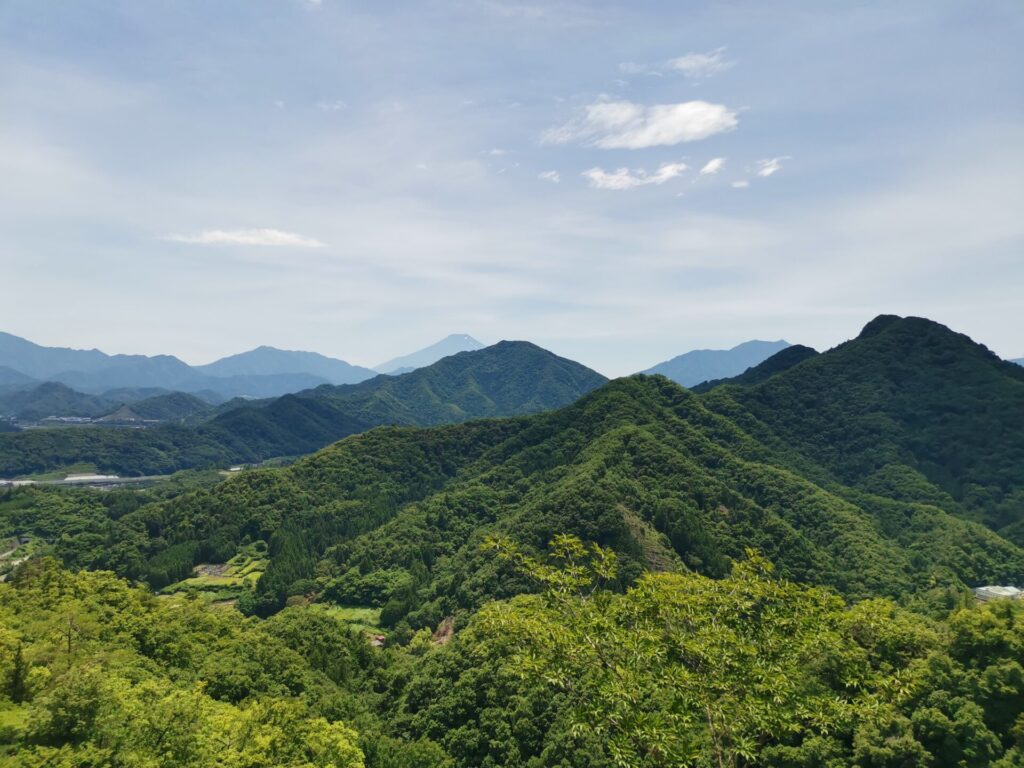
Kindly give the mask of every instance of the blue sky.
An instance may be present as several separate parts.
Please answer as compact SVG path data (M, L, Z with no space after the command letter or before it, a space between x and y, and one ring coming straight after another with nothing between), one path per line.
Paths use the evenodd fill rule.
M612 375L629 373L691 348L729 346L749 338L783 338L824 348L850 337L878 312L926 315L971 335L1006 357L1024 356L1024 8L1018 0L885 2L631 2L232 0L181 2L2 0L0 12L0 328L42 343L103 348L107 352L171 353L196 364L261 344L308 349L371 365L461 331L487 342L526 338Z

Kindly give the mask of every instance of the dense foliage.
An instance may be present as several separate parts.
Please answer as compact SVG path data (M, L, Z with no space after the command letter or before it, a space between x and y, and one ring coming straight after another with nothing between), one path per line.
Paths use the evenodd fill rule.
M964 587L987 583L1015 583L1024 579L1024 551L980 525L943 510L940 499L921 494L921 477L895 475L872 490L838 485L825 470L753 437L728 418L709 409L703 399L657 376L618 380L565 409L536 416L427 429L387 428L356 435L284 469L246 471L217 486L117 514L80 514L53 545L67 563L80 567L105 567L161 587L187 577L197 562L225 562L245 543L261 539L269 544L270 564L245 610L269 615L293 597L317 592L346 603L350 592L372 594L383 606L385 623L405 631L434 626L445 616L473 610L489 598L510 596L527 588L522 581L480 555L479 544L490 533L504 533L536 552L557 532L571 533L613 548L621 557L620 585L630 584L643 570L690 570L721 577L748 547L762 552L786 579L832 586L849 597L891 596L940 608L953 604ZM9 505L17 508L26 491L14 491Z
M428 658L399 698L400 725L412 735L432 737L444 745L459 766L769 766L1020 766L1024 751L1024 603L1008 601L959 609L945 622L930 621L879 599L847 607L831 592L772 580L768 564L757 558L738 564L730 577L714 580L691 574L649 574L623 595L596 588L592 579L615 574L611 554L564 537L555 542L558 569L523 557L528 572L547 587L543 594L487 605L453 643Z
M543 766L723 768L755 765L785 767L1021 766L1024 747L1024 603L1007 601L960 607L943 620L929 619L877 598L849 606L828 590L779 581L758 556L741 562L722 580L681 573L647 574L625 593L612 590L619 564L613 553L562 535L544 560L531 557L506 540L492 540L503 560L538 587L538 594L487 604L447 644L422 631L404 647L377 649L314 606L290 608L268 620L244 619L236 612L184 598L156 598L105 573L67 573L46 559L32 560L0 589L0 764L38 766L368 766L372 768L539 768Z
M1024 484L1024 372L932 322L880 317L858 339L820 356L802 352L699 395L658 376L614 380L558 411L432 427L392 426L363 431L283 468L185 474L139 492L31 487L0 489L0 533L14 547L0 556L11 576L0 597L0 740L18 765L330 765L483 767L774 766L778 768L1024 766L1024 601L974 602L971 585L1024 583L1024 550L1018 545ZM510 379L503 364L433 381L430 375L342 388L351 418L406 420L410 403L424 419L463 421L476 409L539 408L574 375L555 362L548 382ZM315 414L342 395L332 389L274 402L275 414ZM256 418L245 441L288 440L289 424ZM372 648L356 624L388 647ZM99 569L147 583L136 588ZM249 419L266 405L233 410Z
M12 585L0 587L0 665L5 696L0 699L0 740L12 766L360 766L364 765L355 732L340 721L347 699L338 693L329 672L343 673L321 667L329 647L320 648L321 657L307 658L301 643L312 641L312 632L322 632L321 646L329 646L336 667L364 651L361 640L314 616L283 616L271 624L240 623L237 614L214 612L193 601L156 599L144 590L133 589L110 574L81 572L73 576L43 559L21 568Z
M921 495L952 513L983 522L1021 544L1024 537L1024 368L1004 361L970 339L930 320L882 316L868 324L857 339L803 362L754 386L723 386L708 394L708 405L719 412L733 414L738 407L754 418L743 422L755 437L769 435L823 466L842 483L872 490L887 488L897 492L917 488L905 500L923 500Z

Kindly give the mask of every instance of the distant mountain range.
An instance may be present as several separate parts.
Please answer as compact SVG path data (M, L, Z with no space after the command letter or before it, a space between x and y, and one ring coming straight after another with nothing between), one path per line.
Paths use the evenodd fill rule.
M1013 359L1008 362L1011 362L1020 365L1024 366L1024 358L1019 358L1017 359Z
M124 474L155 474L184 468L308 453L341 438L382 425L425 426L456 423L479 418L526 415L564 406L605 383L606 377L527 342L506 341L487 348L446 357L431 365L401 376L380 375L354 385L325 386L260 402L232 401L196 427L169 426L140 431L86 427L27 430L21 433L0 435L0 477L27 474L83 462ZM145 403L135 403L128 410L142 414Z
M363 423L440 424L478 416L539 410L591 390L565 408L514 419L489 419L431 429L379 429L334 444L286 469L248 472L211 490L148 507L123 525L142 534L152 584L168 583L167 558L152 556L153 550L185 554L176 578L188 576L209 542L247 543L254 532L274 544L269 567L256 587L260 610L276 611L315 573L353 567L351 578L382 578L416 565L423 578L389 598L388 610L415 630L436 627L441 618L476 609L484 599L530 588L483 555L481 544L492 533L507 537L527 552L540 552L559 533L569 533L616 550L621 574L686 569L721 578L752 549L772 563L779 578L827 586L853 599L879 596L933 598L947 611L971 585L1019 583L1024 574L1024 371L945 326L924 319L881 316L867 324L857 338L819 354L805 347L788 349L701 394L657 376L633 376L598 385L603 377L528 344L509 342L454 356L411 374L281 398L270 406L232 411L227 417L258 413L252 424L266 433L231 431L246 440L287 436L301 416L303 430L339 413Z
M210 421L209 426L242 438L262 456L291 455L310 452L342 437L377 425L428 426L460 422L476 418L531 414L563 406L608 381L604 376L525 341L503 341L493 346L445 357L433 364L400 376L382 375L356 385L336 387L325 386L277 399L260 407L236 408Z
M484 348L483 344L467 334L452 334L438 342L416 352L390 360L375 367L376 372L397 375L430 365L445 357L466 351L474 351Z
M791 345L778 352L756 365L746 369L743 373L729 378L709 380L692 387L693 391L701 393L723 384L748 385L759 383L808 359L817 356L818 352L812 348L801 345Z
M752 340L740 344L728 350L714 350L706 349L690 351L641 372L647 374L660 374L686 387L691 387L708 381L733 377L762 362L773 355L790 346L789 342L783 340L775 341Z
M210 376L220 377L306 374L323 379L325 383L337 385L356 383L375 376L377 372L370 369L350 364L342 360L328 357L314 352L281 350L273 347L262 346L253 350L223 358L207 365L195 366L194 370Z
M194 395L149 388L139 389L122 388L95 395L79 392L59 382L50 381L13 389L0 390L0 419L13 419L23 422L36 422L52 418L71 417L92 419L102 423L116 423L138 421L178 422L212 413L215 405Z
M36 421L51 416L91 417L101 415L110 411L113 404L102 397L78 392L58 382L45 382L28 388L22 388L0 395L0 417L14 417L26 421Z
M149 388L160 392L179 391L193 394L215 404L234 397L271 398L327 384L336 385L354 384L376 376L377 371L313 352L284 350L263 346L204 365L191 366L171 355L109 355L96 349L86 350L42 346L16 336L0 332L0 393L17 388L28 388L44 382L58 382L84 394L104 395L112 390ZM388 373L396 374L431 364L441 358L461 351L481 349L480 343L465 334L450 336L429 347L385 364Z

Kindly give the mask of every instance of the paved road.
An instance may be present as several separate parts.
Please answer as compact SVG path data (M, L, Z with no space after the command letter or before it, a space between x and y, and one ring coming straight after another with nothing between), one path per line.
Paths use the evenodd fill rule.
M93 480L70 479L50 480L0 480L0 485L12 485L16 487L28 485L51 485L105 487L133 484L162 480L171 476L169 475L158 475L156 476L124 477L115 477Z

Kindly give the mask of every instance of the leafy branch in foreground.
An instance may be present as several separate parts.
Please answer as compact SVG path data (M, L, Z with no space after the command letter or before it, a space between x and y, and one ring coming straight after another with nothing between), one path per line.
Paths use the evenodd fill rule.
M831 766L990 765L1017 765L1020 755L1013 734L1024 730L1024 680L1013 677L1021 668L1023 605L985 606L964 610L951 621L959 638L951 647L947 628L881 600L869 600L848 608L834 592L773 579L771 564L752 552L721 581L693 574L647 574L623 595L594 587L597 579L615 575L612 560L599 548L568 536L552 541L549 561L529 557L507 541L493 540L488 545L545 586L545 593L486 605L462 637L478 669L497 658L501 677L512 674L526 690L540 680L559 703L553 730L565 732L576 760L581 749L599 752L589 764L621 766ZM999 645L989 663L977 655L977 646ZM541 764L557 764L554 744ZM1011 704L1005 694L1012 689L1020 699ZM997 677L1001 681L998 695L991 688Z

